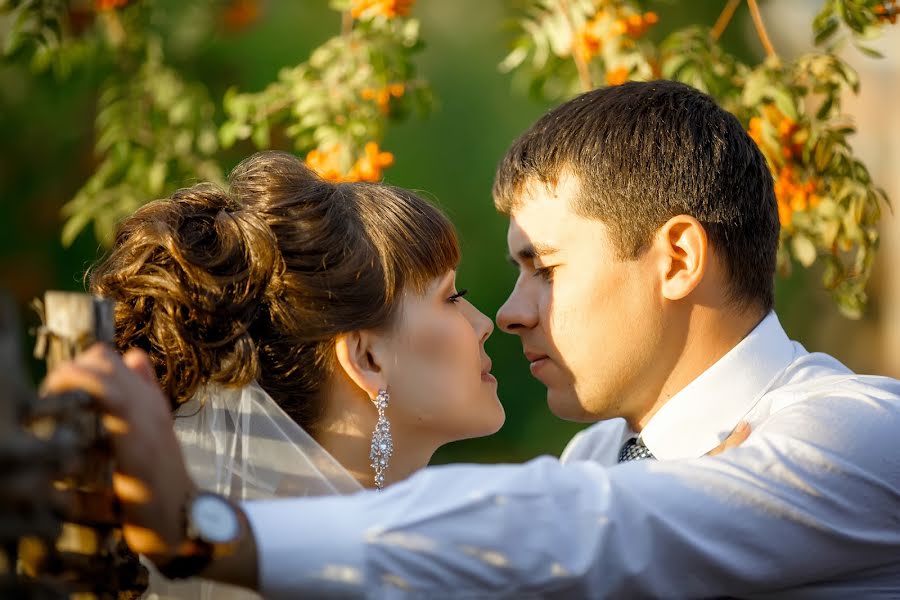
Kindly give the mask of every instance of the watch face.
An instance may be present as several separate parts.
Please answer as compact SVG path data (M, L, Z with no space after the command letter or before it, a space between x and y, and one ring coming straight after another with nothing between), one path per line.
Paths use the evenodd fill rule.
M240 527L237 515L234 508L224 499L214 495L200 495L193 502L190 509L190 515L193 527L204 541L215 544L229 543L235 541L239 535Z

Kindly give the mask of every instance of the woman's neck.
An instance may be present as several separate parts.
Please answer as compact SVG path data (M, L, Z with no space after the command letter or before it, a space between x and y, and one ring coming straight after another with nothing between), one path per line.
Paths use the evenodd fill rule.
M370 453L372 436L377 418L377 412L371 403L358 399L338 398L339 394L335 394L325 400L328 407L323 418L315 429L314 436L317 442L333 457L365 488L374 488L374 471L371 466ZM426 439L420 432L406 431L392 423L392 435L394 442L394 450L385 473L386 486L401 481L427 465L440 444ZM390 420L390 408L386 417Z
M342 465L345 470L365 488L374 488L374 474L369 457L371 440L360 433L343 432L338 429L331 429L326 431L318 430L315 437L321 446ZM417 452L395 441L395 450L385 474L386 485L401 481L427 465L433 452Z

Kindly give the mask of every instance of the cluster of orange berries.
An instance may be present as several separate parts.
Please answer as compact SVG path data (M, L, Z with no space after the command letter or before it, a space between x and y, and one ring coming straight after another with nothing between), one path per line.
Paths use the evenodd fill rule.
M363 156L357 159L349 171L345 173L342 168L341 159L344 150L341 144L334 143L320 149L314 149L307 154L306 165L324 179L336 182L357 181L376 182L382 179L384 169L391 166L395 160L392 153L382 151L375 141L365 144Z
M897 0L886 0L875 8L875 12L880 22L888 22L892 25L897 23L898 14L900 14L900 7L897 6Z
M765 155L770 156L779 151L783 160L775 161L770 160L770 164L782 164L777 169L774 189L778 205L779 219L783 227L791 226L794 211L805 211L819 205L821 198L816 192L819 186L818 181L814 178L801 179L798 173L797 161L801 156L803 147L808 135L794 120L787 117L772 104L763 107L761 115L750 119L748 133ZM775 126L778 136L778 147L773 149L763 138L763 119Z
M375 101L382 113L386 114L389 112L390 98L399 98L403 96L405 92L405 85L401 83L393 83L385 86L379 89L368 88L362 89L361 96L364 100Z
M387 18L404 17L409 15L416 0L355 0L351 8L351 14L352 18L357 19L365 15L381 15Z
M655 12L636 13L615 16L611 26L607 27L605 22L610 16L607 11L601 10L588 20L580 30L576 32L573 44L573 52L579 58L587 62L600 53L605 41L610 38L624 36L632 40L641 37L650 27L658 22L658 16Z
M99 12L106 11L110 11L124 6L128 4L131 0L94 0L94 4L95 10Z
M261 11L260 0L231 0L225 7L222 14L222 20L226 28L230 31L234 32L244 29L258 21L261 15Z

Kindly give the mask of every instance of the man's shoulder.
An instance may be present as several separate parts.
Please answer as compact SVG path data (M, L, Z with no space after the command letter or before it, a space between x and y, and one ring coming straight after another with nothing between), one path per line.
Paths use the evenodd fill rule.
M619 450L625 439L630 435L630 431L624 419L616 418L598 422L584 429L574 436L561 455L560 460L564 463L576 461L587 460L604 464L616 464Z
M780 398L789 404L793 401L824 399L838 399L849 395L854 397L868 396L900 402L900 380L883 376L860 374L854 372L832 356L822 353L809 353L800 357L789 365L766 394Z
M880 436L893 443L900 424L900 380L887 377L855 373L830 356L816 353L805 356L792 363L764 395L751 414L750 421L755 425L770 427L806 434L811 432L815 438L823 431L835 434L827 436L838 440L837 432L841 431L850 438L869 439ZM838 449L842 444L832 445Z

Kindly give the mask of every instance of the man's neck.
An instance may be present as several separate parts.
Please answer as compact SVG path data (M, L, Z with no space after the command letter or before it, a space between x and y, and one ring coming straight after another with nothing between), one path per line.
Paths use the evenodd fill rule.
M660 409L672 398L698 377L710 368L745 338L765 317L766 313L760 310L728 311L695 307L687 318L687 325L676 339L667 340L670 347L677 350L673 361L657 381L654 389L646 390L646 402L641 410L625 419L634 432L640 432Z

